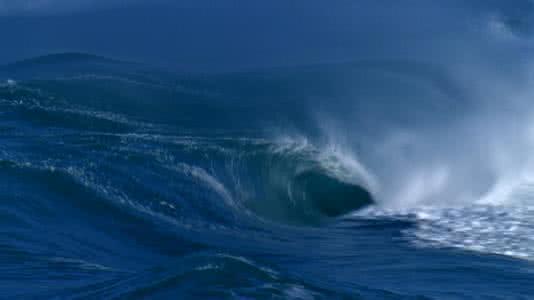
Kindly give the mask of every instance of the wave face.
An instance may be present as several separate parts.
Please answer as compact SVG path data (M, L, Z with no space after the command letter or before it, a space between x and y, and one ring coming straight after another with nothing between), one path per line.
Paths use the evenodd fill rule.
M8 66L0 71L7 79L0 86L0 275L1 295L7 298L165 298L386 299L456 299L484 297L518 298L532 296L534 245L532 238L532 159L527 147L532 143L528 111L520 100L507 106L507 112L495 117L496 105L437 66L408 62L378 61L222 75L183 77L110 60L76 54L52 56Z

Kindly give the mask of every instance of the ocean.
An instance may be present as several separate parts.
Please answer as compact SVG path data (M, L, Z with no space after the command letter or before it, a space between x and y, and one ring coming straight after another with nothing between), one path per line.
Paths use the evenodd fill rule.
M40 57L0 67L0 299L530 299L534 298L534 158L528 148L534 145L534 132L526 101L518 92L517 101L493 102L491 87L475 88L475 84L441 66L409 61L363 61L215 74L178 74L148 66L83 54L69 53Z

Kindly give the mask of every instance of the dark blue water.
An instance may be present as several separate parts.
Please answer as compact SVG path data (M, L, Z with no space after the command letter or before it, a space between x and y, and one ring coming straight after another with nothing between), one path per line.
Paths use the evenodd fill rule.
M219 75L177 75L142 66L75 54L45 57L3 67L0 74L0 299L190 299L531 299L534 295L534 246L529 168L520 169L510 159L504 162L517 173L488 168L494 157L491 145L480 143L478 134L486 112L479 109L476 97L444 70L434 66L410 62L363 62ZM530 156L513 148L498 152L519 159L521 166L529 166Z

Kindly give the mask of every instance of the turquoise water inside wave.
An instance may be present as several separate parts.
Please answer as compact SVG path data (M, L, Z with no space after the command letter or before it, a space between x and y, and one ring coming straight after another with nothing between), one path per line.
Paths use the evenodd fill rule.
M3 67L0 72L0 154L0 297L8 299L46 298L71 299L95 298L126 299L206 298L213 299L528 299L534 296L534 245L529 167L520 170L521 177L503 177L484 168L493 156L480 151L480 143L471 139L469 146L454 144L455 137L463 139L475 126L465 120L479 110L472 94L435 66L405 62L365 62L219 75L175 75L141 66L78 54L45 57ZM464 160L449 152L462 150Z

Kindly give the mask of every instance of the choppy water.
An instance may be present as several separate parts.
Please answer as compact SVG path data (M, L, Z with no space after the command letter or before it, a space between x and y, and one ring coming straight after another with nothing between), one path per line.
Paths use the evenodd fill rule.
M534 296L534 257L532 181L528 114L501 115L498 125L485 121L495 110L437 67L407 62L371 62L210 76L179 76L139 66L82 55L56 55L1 68L0 107L0 298L93 298L322 299L529 299Z

